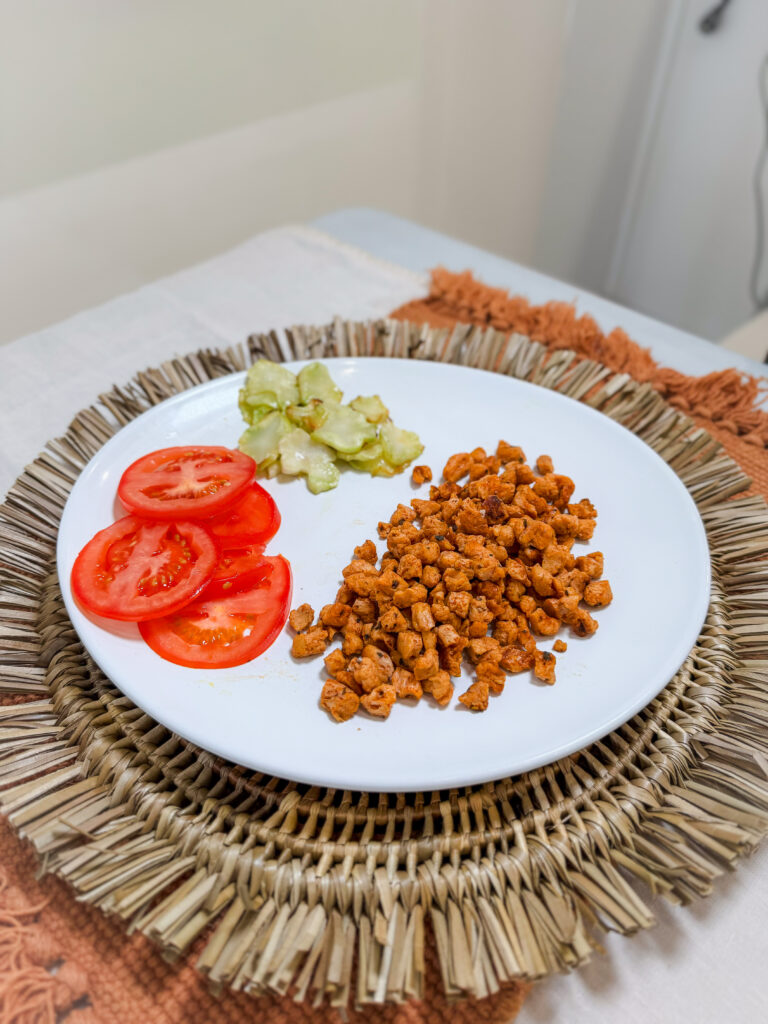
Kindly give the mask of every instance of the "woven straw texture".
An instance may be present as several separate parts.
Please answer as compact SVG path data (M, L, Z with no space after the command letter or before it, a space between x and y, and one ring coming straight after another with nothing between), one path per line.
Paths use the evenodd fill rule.
M242 993L260 997L261 1019L283 1019L281 995L315 1007L364 1007L364 1019L509 1020L520 1000L520 982L576 967L599 948L602 929L629 934L653 923L641 891L645 886L679 904L708 893L715 879L768 831L766 660L768 656L768 511L762 497L742 495L750 481L705 430L666 403L653 387L564 350L553 353L528 338L464 325L442 330L395 320L362 325L338 321L326 328L303 328L251 338L246 347L179 358L104 396L22 474L0 510L2 688L9 701L0 710L0 806L17 832L39 852L42 869L68 882L84 905L84 928L98 908L127 922L134 944L147 935L170 961L192 963L214 991L237 990L228 1020L242 1019ZM271 359L378 355L449 361L508 374L586 402L633 430L667 460L688 486L707 528L713 563L712 602L700 638L679 672L657 699L622 728L576 755L522 776L466 789L404 796L324 790L260 775L222 761L169 733L124 698L86 655L64 611L53 563L58 522L69 490L86 462L115 431L152 405L188 387L240 369L261 354ZM430 994L429 1011L374 1010L374 1006L419 999ZM429 993L430 966L437 964L443 995Z

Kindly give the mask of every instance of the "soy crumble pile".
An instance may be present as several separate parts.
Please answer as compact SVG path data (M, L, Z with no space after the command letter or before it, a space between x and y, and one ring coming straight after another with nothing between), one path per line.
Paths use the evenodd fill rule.
M360 710L385 719L397 700L420 700L425 694L442 707L450 702L465 659L474 667L474 680L458 700L472 711L486 711L490 695L502 693L507 675L531 670L542 683L555 683L556 655L538 649L536 637L552 638L566 626L578 637L592 636L599 625L588 609L605 606L613 599L609 581L603 579L603 554L599 550L578 557L571 551L575 542L592 540L598 512L588 498L571 503L575 487L570 477L556 473L550 456L538 456L534 472L521 449L502 440L492 456L480 448L451 456L444 468L442 484L429 488L429 499L414 498L408 506L400 504L387 522L378 523L378 535L386 540L387 550L377 562L376 544L370 539L354 549L354 558L342 571L344 580L334 602L323 607L314 626L315 611L306 603L290 613L289 622L296 633L291 652L298 658L318 656L338 634L342 644L323 659L329 676L322 689L320 705L338 721L346 721ZM564 652L568 644L558 638L553 649Z

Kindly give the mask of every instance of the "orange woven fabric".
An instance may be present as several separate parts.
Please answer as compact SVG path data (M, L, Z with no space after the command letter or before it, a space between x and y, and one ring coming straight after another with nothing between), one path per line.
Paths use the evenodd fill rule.
M439 327L451 327L458 323L490 326L504 332L523 334L553 350L572 349L580 355L654 386L672 405L688 414L722 443L728 452L754 480L752 490L768 498L768 414L757 405L768 390L767 382L732 369L714 372L699 378L687 376L673 369L660 367L646 350L630 339L626 332L617 327L606 336L590 315L578 315L571 303L551 302L537 306L520 296L512 296L504 289L490 287L477 281L470 272L455 273L439 268L433 271L429 296L406 304L391 314L395 318L427 323Z

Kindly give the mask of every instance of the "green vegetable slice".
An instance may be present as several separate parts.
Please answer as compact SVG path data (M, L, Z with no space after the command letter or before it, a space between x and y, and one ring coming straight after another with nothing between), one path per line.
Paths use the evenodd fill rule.
M401 467L418 457L423 452L424 447L416 433L396 427L390 420L380 427L380 438L383 446L384 456L387 462L394 467Z
M381 442L377 440L366 445L357 453L345 455L338 454L338 458L343 460L352 468L358 471L367 473L373 476L383 476L392 477L402 469L391 466L384 457L384 450Z
M377 476L393 476L421 454L423 446L414 432L397 428L389 418L389 412L378 395L359 396L346 406L341 404L342 392L334 383L326 367L318 362L307 365L296 376L280 364L262 358L251 367L237 400L243 417L250 426L240 438L240 449L255 458L260 473L272 477L280 473L306 476L309 489L315 494L335 487L340 475L337 460L345 461L351 468Z
M335 454L332 450L317 442L305 431L300 428L296 428L282 437L278 445L281 461L282 472L288 475L306 475L309 489L315 493L331 489L337 485L340 473L335 463Z
M387 408L383 403L378 395L372 396L359 396L349 403L350 407L359 412L371 423L377 424L386 421L389 417L389 412Z
M402 471L402 467L392 467L383 457L373 462L368 462L364 464L355 465L354 463L349 463L352 467L365 472L372 476L391 477Z
M339 482L340 473L338 468L335 463L331 462L311 467L307 475L307 484L310 491L315 494L320 493L335 488Z
M327 414L324 423L314 431L313 438L330 446L340 453L354 453L360 451L366 442L376 439L376 427L368 422L362 414L346 406L338 405L326 405Z
M249 455L255 460L259 471L263 472L272 464L276 463L279 458L278 444L283 437L295 428L281 412L273 411L261 419L256 425L252 426L243 433L239 441L239 449Z
M282 411L286 406L299 401L299 390L295 375L281 365L261 358L251 366L247 373L241 405L252 408L265 407Z
M383 456L383 446L378 439L365 444L357 453L345 454L339 453L337 457L358 468L366 469L367 466L376 464Z
M404 466L394 467L382 458L381 460L369 468L367 471L371 476L391 477L403 471Z
M340 403L343 393L333 382L326 367L316 362L304 367L298 374L298 384L302 403L306 404L312 399L318 399L324 402Z
M287 407L286 414L291 421L299 427L311 433L323 424L327 416L327 407L320 399L313 399L306 405L292 405Z
M254 406L248 399L244 388L239 390L238 403L243 419L249 424L254 425L275 409L275 406L263 405Z

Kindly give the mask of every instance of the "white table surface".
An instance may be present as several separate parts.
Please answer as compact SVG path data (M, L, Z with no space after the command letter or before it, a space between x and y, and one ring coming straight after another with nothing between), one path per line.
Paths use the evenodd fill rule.
M325 323L336 314L352 318L376 317L426 292L428 268L441 264L453 270L471 269L484 281L527 295L534 303L554 298L576 300L579 310L592 313L605 331L621 325L663 364L697 375L734 365L750 373L765 374L764 366L533 271L392 216L369 210L351 209L319 218L314 229L291 227L265 233L212 260L0 348L0 495L49 437L64 430L72 415L102 391L149 365L202 346L229 345L251 332L303 322ZM670 908L660 900L649 900L659 921L656 928L630 939L609 935L606 954L572 976L550 979L536 986L519 1017L520 1024L598 1024L694 1021L698 1024L756 1024L768 1020L768 1000L761 983L768 950L768 856L762 848L734 874L719 881L711 898L685 909Z

